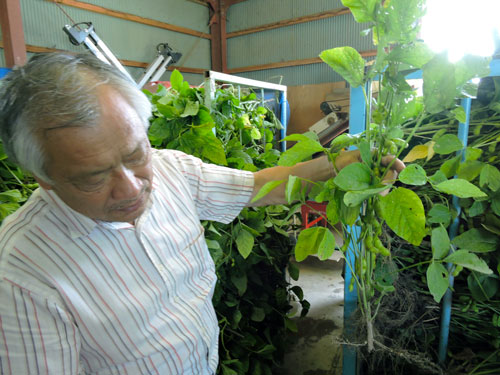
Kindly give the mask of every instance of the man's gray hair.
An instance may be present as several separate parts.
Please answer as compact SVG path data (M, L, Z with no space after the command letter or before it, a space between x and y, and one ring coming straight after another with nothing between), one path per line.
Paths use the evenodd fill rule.
M100 116L99 100L96 89L102 85L113 87L135 110L147 129L151 112L151 105L147 97L120 71L89 54L73 54L61 52L35 55L25 66L12 70L0 83L0 134L6 154L11 160L41 179L50 183L51 179L47 172L47 162L42 140L43 131L60 127L81 126L94 126L98 124Z

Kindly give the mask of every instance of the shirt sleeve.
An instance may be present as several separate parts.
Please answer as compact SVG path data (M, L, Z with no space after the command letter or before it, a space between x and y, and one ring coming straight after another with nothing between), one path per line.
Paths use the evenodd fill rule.
M194 200L200 220L212 220L227 224L233 220L248 203L252 194L254 185L254 178L252 172L234 169L215 165L202 162L199 158L189 155L179 151L169 150L165 150L161 153L163 160L175 163L176 167L186 180Z
M79 358L79 337L78 332L69 314L54 302L50 302L27 290L2 279L0 283L0 343L0 373L8 375L13 374L33 374L76 375L80 373Z

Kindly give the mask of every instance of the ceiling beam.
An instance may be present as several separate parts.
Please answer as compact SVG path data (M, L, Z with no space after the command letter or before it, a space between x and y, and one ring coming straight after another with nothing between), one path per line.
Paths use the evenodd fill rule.
M313 58L294 60L285 61L259 65L247 66L236 68L228 69L227 73L232 74L246 72L280 68L296 66L301 66L313 64L323 63L325 62L318 57ZM363 57L369 57L376 56L377 50L366 50L359 53Z
M172 31L195 36L207 39L211 38L210 34L201 32L191 29L170 24L152 19L147 18L124 12L114 10L100 6L75 0L45 0L47 1L86 10L92 12L118 18L143 24Z
M69 52L64 50L53 48L31 45L27 44L26 47L26 51L32 53L39 53L62 52ZM169 65L167 70L171 71L175 69L185 73L204 74L207 69L198 68L180 67L173 65ZM150 63L132 60L119 59L120 63L125 66L135 67L140 68L147 68ZM5 48L4 44L2 40L0 40L0 48Z
M0 0L0 20L4 49L5 62L8 68L11 68L15 66L21 66L26 63L27 59L22 20L20 5L20 0Z
M227 38L231 38L239 36L263 31L284 27L318 20L342 15L351 13L349 8L345 7L335 9L310 15L284 20L274 23L267 24L255 27L233 32L227 34Z

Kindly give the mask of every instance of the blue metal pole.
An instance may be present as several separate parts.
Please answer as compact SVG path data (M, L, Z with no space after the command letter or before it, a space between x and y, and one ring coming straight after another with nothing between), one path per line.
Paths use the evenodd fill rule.
M449 274L449 285L450 285L443 298L441 316L440 336L438 353L439 357L439 363L443 365L446 359L446 354L448 343L451 317L452 297L452 290L454 282L454 278L451 272L452 270L452 264L448 262L447 267ZM462 99L462 107L464 108L466 115L466 119L465 123L459 123L458 138L462 141L463 147L458 153L462 155L462 161L465 156L465 149L467 146L469 127L471 104L471 98ZM452 200L453 205L457 212L457 216L450 226L449 233L450 239L453 239L458 233L460 209L458 197L454 196Z
M282 91L281 93L280 91L280 102L281 116L280 120L283 127L284 128L280 130L280 139L284 139L286 137L287 125L287 106L288 104L286 95L286 91ZM281 144L281 150L282 152L286 151L286 141L282 141Z
M351 244L345 253L346 259L344 282L344 336L348 339L353 338L355 328L350 319L357 306L357 290L355 282L354 287L350 292L349 287L353 276L351 270L355 268L355 250L351 241ZM350 89L350 102L349 125L349 130L350 134L357 134L365 131L366 117L366 103L362 86ZM343 375L353 375L357 374L357 360L356 351L352 346L344 345L343 350ZM351 234L351 238L359 238L361 228L353 227Z

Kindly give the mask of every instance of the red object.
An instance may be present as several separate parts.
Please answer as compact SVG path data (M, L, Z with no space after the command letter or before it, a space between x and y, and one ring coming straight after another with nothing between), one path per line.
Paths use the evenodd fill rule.
M307 201L306 204L301 206L302 224L303 229L306 229L318 224L326 227L327 223L326 216L326 209L327 203L319 203L312 201ZM311 222L310 219L310 214L311 216Z

